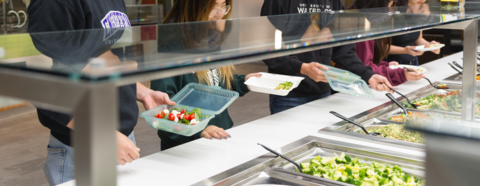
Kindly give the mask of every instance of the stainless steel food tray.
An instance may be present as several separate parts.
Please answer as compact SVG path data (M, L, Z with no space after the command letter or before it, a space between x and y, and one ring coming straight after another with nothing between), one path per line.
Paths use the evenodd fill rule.
M458 74L451 75L453 76L448 77L445 79L443 81L449 84L460 84L460 86L463 82L463 77L462 75L457 73ZM477 80L477 85L480 85L480 81ZM479 89L478 87L477 89Z
M400 140L371 136L355 132L360 128L343 121L337 123L322 129L319 132L341 137L362 138L366 140L383 142L402 146L406 146L419 149L423 151L425 149L425 145L416 143L406 142ZM402 122L389 121L389 118L394 115L401 115L403 112L397 105L390 101L374 108L349 118L369 128L371 126L378 126L379 121L385 125L389 123L395 124L399 124ZM411 101L436 93L440 93L442 91L461 90L462 86L461 84L451 84L444 81L435 83L446 83L450 88L446 90L442 90L436 89L428 85L406 95ZM437 110L425 110L407 109L408 111L419 112L425 112L449 115L460 119L462 114ZM396 99L401 102L406 100L402 97ZM480 119L476 120L480 121Z
M357 157L360 161L365 162L375 161L389 165L397 165L403 169L407 174L414 175L420 178L424 178L424 162L425 154L413 148L396 146L392 146L386 143L376 141L372 141L372 146L359 145L326 137L308 136L276 150L276 151L297 162L304 162L317 155L326 156L334 156L334 152L339 155L343 152L354 158ZM250 185L269 184L292 185L323 185L327 186L334 185L351 185L344 183L312 176L302 173L294 172L293 165L288 162L269 153L253 160L202 181L195 184L199 186L208 185L222 186L225 185ZM380 148L381 146L388 146L399 149L396 151L391 151ZM408 154L403 152L414 150L416 153Z

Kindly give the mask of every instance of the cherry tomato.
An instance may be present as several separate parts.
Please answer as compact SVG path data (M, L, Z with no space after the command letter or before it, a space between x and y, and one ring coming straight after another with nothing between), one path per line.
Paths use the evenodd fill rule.
M185 114L184 116L184 120L185 119L189 121L191 120L190 117L190 115L189 114Z
M157 118L160 118L160 114L158 114L153 117Z
M179 113L184 114L185 112L185 110L183 110Z
M181 117L181 114L177 114L177 117L180 121Z
M169 120L174 121L175 119L175 117L173 113L170 113L168 117L169 117Z
M166 114L165 113L163 110L159 115L159 118L164 118Z

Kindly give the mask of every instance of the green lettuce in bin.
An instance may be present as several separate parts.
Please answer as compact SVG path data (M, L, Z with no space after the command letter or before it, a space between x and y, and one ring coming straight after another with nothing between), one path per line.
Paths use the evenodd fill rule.
M392 167L387 165L376 162L373 162L369 165L365 163L360 163L357 158L353 159L343 153L338 157L336 153L334 157L322 157L318 156L305 163L299 163L303 173L336 181L338 181L360 186L421 186L425 185L424 181L412 176L405 174L400 167L396 165Z

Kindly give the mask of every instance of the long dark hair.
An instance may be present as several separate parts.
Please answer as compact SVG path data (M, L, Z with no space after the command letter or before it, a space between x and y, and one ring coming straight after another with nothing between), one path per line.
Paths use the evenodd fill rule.
M392 40L391 37L387 37L389 38L376 39L375 41L374 48L374 54L373 63L378 65L380 62L388 56L388 53L392 44ZM355 0L349 8L350 9L356 9L377 8L383 8L388 6L388 5L392 0ZM400 6L404 6L408 5L408 0L393 0L393 3L392 7Z
M209 16L214 7L216 0L177 0L170 11L164 19L162 23L166 23L173 22L178 23L189 22L204 21L208 21ZM223 17L223 19L229 19L232 11L231 10L228 14ZM226 4L232 6L232 0L226 0Z
M230 21L224 20L225 22L225 30L221 31L218 31L216 25L221 21L214 21L199 23L195 23L176 25L181 29L176 29L172 34L170 30L166 30L167 34L174 37L163 39L165 41L159 41L159 48L170 45L170 42L178 37L184 50L190 51L195 50L199 52L209 52L212 50L220 50L220 46L224 43L228 34L231 30L232 25ZM195 22L204 21L208 21L210 14L214 8L216 1L214 0L176 0L172 8L161 24ZM230 90L233 86L234 74L236 74L234 66L226 66L218 68L218 71L220 80L225 82L226 87ZM197 71L196 73L199 83L210 85L207 69L202 71ZM227 14L222 19L229 19L232 11L231 11ZM232 0L225 0L226 4L232 6Z

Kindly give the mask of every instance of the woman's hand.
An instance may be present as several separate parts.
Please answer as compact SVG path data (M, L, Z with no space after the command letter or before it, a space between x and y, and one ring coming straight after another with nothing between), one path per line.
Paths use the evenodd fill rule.
M201 133L201 137L209 139L214 139L212 138L219 139L227 139L227 137L231 137L230 138L232 137L223 129L213 125L210 125L212 126L209 126Z
M245 76L245 80L246 82L249 78L254 77L260 77L263 75L256 73L251 73Z
M435 41L432 41L428 44L424 46L427 47L431 44L441 44ZM436 49L438 50L432 50L431 52L435 53L436 54L440 54L440 49Z
M395 66L398 66L399 64L399 63L395 61L391 61L390 63L389 61L389 66L393 66L391 65Z
M410 72L405 69L404 70L407 81L416 81L424 78L426 77L422 74L424 73L417 72L416 69L411 68L409 69L415 72Z
M385 91L392 93L394 92L390 89L394 89L393 88L387 78L383 76L376 74L374 74L369 80L368 82L372 88L380 92Z
M254 77L260 77L263 75L256 73L251 73L245 76L245 80L246 82L249 78ZM251 90L249 86L247 84L247 88L250 90Z
M404 46L405 53L415 57L418 56L424 55L422 54L425 52L421 51L417 51L413 50L415 49L415 46L406 46L405 48Z

